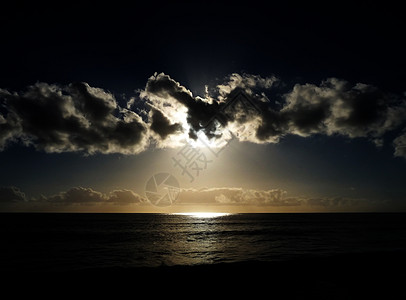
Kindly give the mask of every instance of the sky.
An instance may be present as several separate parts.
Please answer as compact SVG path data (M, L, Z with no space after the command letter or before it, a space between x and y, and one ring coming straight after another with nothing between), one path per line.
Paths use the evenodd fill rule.
M405 22L400 6L387 3L349 2L308 3L261 1L240 2L232 1L146 1L133 3L74 4L70 2L11 4L0 12L1 49L0 96L0 211L113 212L183 212L188 211L259 212L406 211L406 93Z

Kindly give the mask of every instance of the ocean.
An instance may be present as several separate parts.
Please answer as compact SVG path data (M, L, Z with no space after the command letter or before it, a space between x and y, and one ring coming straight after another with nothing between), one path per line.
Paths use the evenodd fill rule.
M232 214L210 217L170 214L109 214L31 213L0 213L0 233L1 239L0 266L2 271L52 272L91 270L124 269L169 266L194 266L251 262L278 262L326 257L349 254L364 254L406 252L406 213L339 213L295 214Z

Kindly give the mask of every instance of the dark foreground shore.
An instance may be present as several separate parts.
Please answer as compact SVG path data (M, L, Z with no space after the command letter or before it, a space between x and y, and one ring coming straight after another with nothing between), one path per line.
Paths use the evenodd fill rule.
M97 295L115 299L134 297L139 298L154 298L161 297L170 298L228 298L242 296L254 299L405 299L406 295L405 271L406 267L406 252L396 252L338 255L327 257L304 258L291 261L269 262L248 262L192 266L163 266L156 268L133 268L95 269L65 272L23 272L19 270L8 270L5 275L4 287L13 289L15 295L22 294L49 296L82 297L96 297Z

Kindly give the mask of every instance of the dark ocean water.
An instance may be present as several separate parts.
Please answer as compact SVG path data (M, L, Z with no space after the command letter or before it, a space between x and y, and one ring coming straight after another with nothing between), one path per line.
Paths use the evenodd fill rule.
M241 262L250 261L285 261L300 258L322 257L343 254L406 251L406 214L397 213L389 214L344 214L235 214L212 218L199 218L183 215L151 214L0 214L0 235L1 239L0 266L2 270L53 271L70 271L90 269L153 267L164 265L192 265Z

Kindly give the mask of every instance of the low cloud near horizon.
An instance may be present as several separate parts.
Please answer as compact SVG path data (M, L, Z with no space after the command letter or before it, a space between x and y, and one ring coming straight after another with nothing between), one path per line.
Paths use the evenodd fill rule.
M355 207L369 203L365 199L361 199L342 197L305 197L289 196L287 191L280 189L261 190L237 188L222 187L224 188L206 188L198 189L192 188L186 189L182 189L177 203L182 204L206 204L227 205L252 206L269 207L283 207L287 208L292 207L313 207L336 208Z
M329 78L317 85L312 83L296 84L277 99L268 95L286 85L276 76L263 77L258 75L233 73L214 86L206 86L206 95L197 97L188 89L165 73L156 74L148 79L145 88L137 91L136 96L126 100L125 105L120 106L114 94L101 88L92 87L86 83L73 83L66 85L36 83L19 92L0 88L0 150L5 149L8 144L17 143L50 153L77 152L89 155L100 153L138 154L152 147L162 148L179 146L186 141L195 139L199 133L204 133L208 139L221 139L226 131L231 132L240 140L259 144L278 143L280 139L288 135L307 137L317 134L328 136L340 135L349 138L364 138L374 143L378 147L382 146L385 134L395 130L406 130L406 101L404 96L385 92L374 86L362 83L352 84L343 79ZM393 139L394 155L406 158L406 132ZM245 94L255 109L242 105L227 106L227 99L232 98L237 90ZM207 126L220 111L222 115L222 122Z
M123 205L138 204L147 202L146 198L143 197L130 190L125 189L115 190L107 194L96 191L91 188L78 187L74 187L66 191L56 194L48 196L41 195L40 197L34 198L28 198L19 188L11 186L12 187L0 187L0 203L7 204L16 203L39 204L37 203L48 204L73 205L77 204L86 205L98 204L102 203L106 204Z
M173 209L185 207L192 207L203 205L208 208L235 207L257 207L261 209L268 208L268 210L277 209L296 210L313 211L334 211L373 208L374 205L384 205L389 203L374 201L369 201L362 199L343 197L305 197L289 196L287 191L279 189L264 190L260 190L237 188L224 187L220 188L204 188L200 189L190 188L181 189L177 200L172 206ZM57 211L64 208L77 206L95 208L102 205L105 209L109 205L132 208L137 207L156 209L145 197L131 190L126 189L116 190L106 193L99 192L91 188L79 187L74 187L68 190L52 195L33 198L28 197L18 187L0 187L0 210L7 211L7 208L22 204L22 208L29 208L33 205L39 205L38 208L50 207Z

